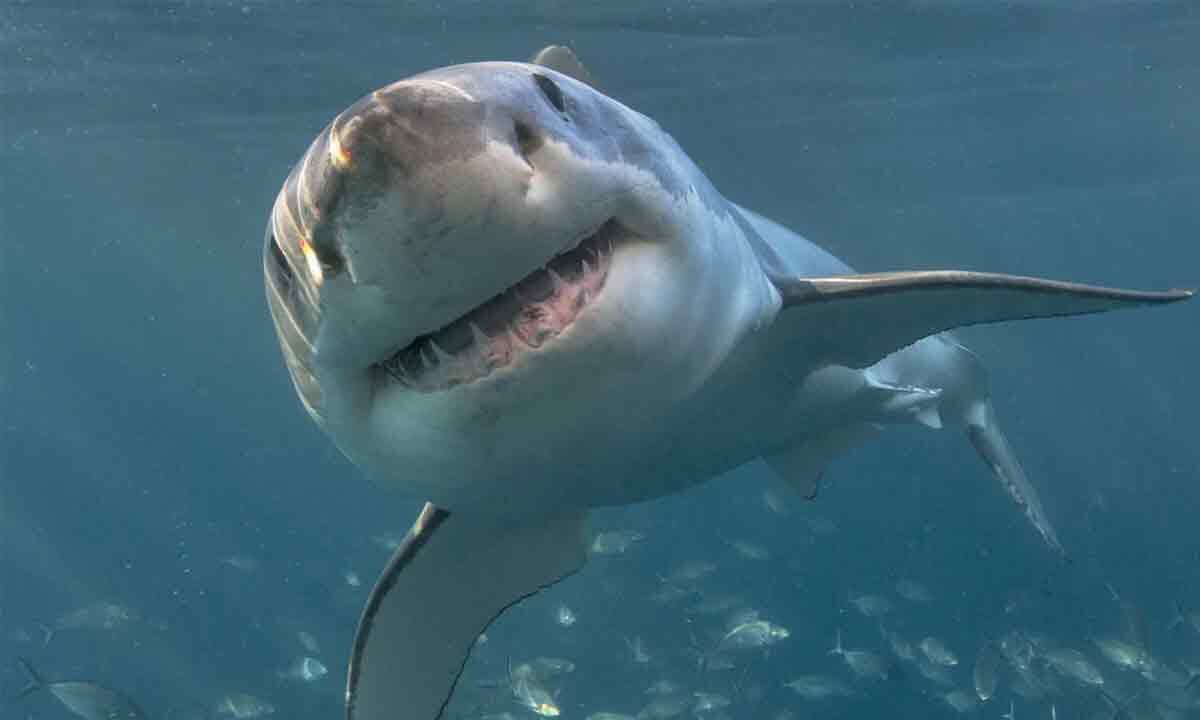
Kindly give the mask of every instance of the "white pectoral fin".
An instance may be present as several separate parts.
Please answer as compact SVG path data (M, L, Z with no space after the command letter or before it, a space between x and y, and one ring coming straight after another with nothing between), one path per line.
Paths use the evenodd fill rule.
M370 596L359 623L348 670L346 720L393 720L399 717L421 720L440 719L476 638L505 608L580 569L586 558L583 512L557 513L523 525L481 521L476 517L454 514L427 504L390 560Z
M888 354L932 334L962 326L1014 320L1096 313L1135 306L1171 303L1193 297L1193 290L1135 291L1009 275L950 270L880 273L813 278L775 278L789 321L804 323L805 343L824 349L824 360L861 368L873 364Z
M830 462L851 449L876 436L882 431L881 427L873 423L858 423L828 430L811 437L803 443L763 457L768 466L786 483L805 499L813 500L817 495L821 478Z

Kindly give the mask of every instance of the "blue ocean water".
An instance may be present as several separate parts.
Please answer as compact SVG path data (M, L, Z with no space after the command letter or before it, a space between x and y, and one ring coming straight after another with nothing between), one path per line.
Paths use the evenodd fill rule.
M571 43L607 92L661 122L728 197L786 223L863 270L961 267L1147 288L1200 285L1200 8L1189 2L808 4L685 2L588 4L550 0L520 3L450 2L347 7L308 2L4 3L0 9L0 694L26 684L15 657L28 657L47 677L95 681L135 696L154 718L219 718L222 699L241 692L269 701L283 718L339 718L345 660L361 606L388 553L377 538L406 531L421 499L388 496L362 478L301 411L286 375L262 294L261 245L268 209L290 167L332 115L372 89L427 68L482 59L524 59L547 42ZM1200 663L1200 626L1171 625L1176 601L1185 613L1200 611L1200 451L1197 428L1200 303L1160 309L971 329L960 334L990 368L997 410L1070 555L1067 563L1051 555L958 433L902 428L834 463L816 503L787 497L777 512L763 501L774 485L755 463L681 496L594 514L594 530L635 529L646 539L515 608L498 621L466 670L452 717L507 711L524 718L503 685L505 664L542 655L572 659L577 670L555 681L564 718L605 710L637 714L656 680L727 697L729 718L953 716L942 694L971 687L971 665L980 646L1014 630L1083 651L1102 671L1114 698L1134 696L1147 681L1104 660L1091 640L1143 623L1154 658L1187 677ZM839 629L847 646L889 653L875 621L853 608L851 593L886 595L894 606L883 624L911 641L939 637L962 658L946 688L896 660L886 681L857 680L830 650ZM738 653L726 671L703 667L727 620L695 609L698 601L729 596L791 631L770 649ZM979 714L998 718L1013 699L1019 717L1090 717L1107 707L1098 692L1064 679L1041 699L1015 694L1009 669L996 699ZM783 683L820 672L852 685L852 697L805 701ZM44 695L0 707L3 718L69 718ZM103 602L129 609L126 618L71 628L70 614ZM311 683L280 677L301 655L319 656L330 674ZM670 574L702 560L716 569L664 600ZM934 598L922 606L897 596L897 579L918 580ZM639 638L651 659L637 663L627 644ZM569 628L555 621L561 604L578 618ZM61 627L46 644L41 626Z

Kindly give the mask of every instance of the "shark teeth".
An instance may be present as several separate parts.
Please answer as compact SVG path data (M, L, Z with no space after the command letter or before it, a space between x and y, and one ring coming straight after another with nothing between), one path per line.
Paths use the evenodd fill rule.
M572 249L560 254L501 293L445 327L417 338L377 365L394 381L412 390L429 393L441 391L478 380L509 364L522 353L539 350L562 334L603 288L611 263L614 241L627 233L615 220L610 220Z

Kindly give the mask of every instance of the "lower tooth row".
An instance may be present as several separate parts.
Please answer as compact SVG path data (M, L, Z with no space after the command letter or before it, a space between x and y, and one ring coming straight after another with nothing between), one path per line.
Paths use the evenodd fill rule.
M603 278L587 280L593 271L593 265L586 258L582 260L583 271L582 280L576 288L576 297L569 305L572 312L570 317L555 317L553 309L542 303L529 304L520 309L507 330L496 336L486 335L474 321L469 323L472 339L472 345L452 355L430 338L408 353L415 352L420 359L419 368L415 372L408 370L398 354L383 364L383 369L397 381L419 390L434 390L473 381L487 375L493 370L508 364L512 355L512 346L516 340L531 348L538 348L561 331L590 300L603 282ZM603 268L612 248L596 250L589 249L593 255L595 267ZM554 274L556 295L570 285Z

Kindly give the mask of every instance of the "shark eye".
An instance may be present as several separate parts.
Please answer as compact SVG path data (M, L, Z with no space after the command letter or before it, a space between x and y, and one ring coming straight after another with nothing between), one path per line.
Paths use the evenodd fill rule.
M537 73L532 75L535 82L546 98L555 109L562 113L566 112L564 97L560 89L553 80L548 77Z

